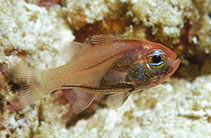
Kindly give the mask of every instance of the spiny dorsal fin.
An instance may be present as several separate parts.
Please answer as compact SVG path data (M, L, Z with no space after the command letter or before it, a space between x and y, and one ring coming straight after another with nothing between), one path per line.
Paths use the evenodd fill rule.
M90 46L87 44L85 44L77 42L69 42L65 44L62 51L62 57L65 61L69 61L69 60L79 56L81 56L81 51L82 51Z
M108 106L112 108L115 108L119 107L124 104L125 100L126 101L130 94L129 92L125 92L127 93L122 93L112 94L107 97L106 101Z
M100 34L102 35L95 35L91 37L91 44L94 45L98 45L112 42L118 40L116 37L109 35L104 35Z

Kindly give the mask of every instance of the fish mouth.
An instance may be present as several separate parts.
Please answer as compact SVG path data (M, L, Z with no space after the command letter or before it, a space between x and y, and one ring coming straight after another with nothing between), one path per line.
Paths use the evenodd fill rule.
M182 61L178 58L179 59L175 59L172 63L173 68L175 68L175 70L178 68L181 62Z
M176 59L176 55L175 58L170 61L170 65L167 72L166 73L166 77L164 78L170 77L178 68L181 62L182 61L178 58L179 59Z
M173 59L171 63L170 61L170 65L167 69L166 72L161 76L164 76L160 78L158 82L158 84L163 82L164 81L173 74L174 74L174 73L177 69L179 66L181 61L179 60L181 59L176 59L176 56L174 61Z

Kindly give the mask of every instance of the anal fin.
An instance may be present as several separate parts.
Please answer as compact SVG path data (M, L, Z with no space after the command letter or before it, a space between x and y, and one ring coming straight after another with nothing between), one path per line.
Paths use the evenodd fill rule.
M95 92L90 92L86 90L84 90L80 88L76 88L69 90L69 89L67 90L63 90L68 92L65 95L65 96L67 99L72 105L73 110L75 114L77 114L88 108L91 104L97 97L97 94L93 93Z

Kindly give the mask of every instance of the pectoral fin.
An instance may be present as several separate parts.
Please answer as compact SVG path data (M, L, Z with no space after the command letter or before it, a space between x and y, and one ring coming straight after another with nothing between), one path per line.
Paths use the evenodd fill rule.
M84 90L80 88L76 88L69 90L65 90L63 91L68 91L65 96L67 99L72 105L72 106L74 113L78 114L79 113L88 108L93 101L97 98L97 94L96 94L92 92L90 92L86 90Z

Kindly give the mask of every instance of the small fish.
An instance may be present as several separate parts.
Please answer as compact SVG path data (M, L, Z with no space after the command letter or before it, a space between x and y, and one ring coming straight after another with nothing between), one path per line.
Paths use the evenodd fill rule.
M180 64L180 60L176 58L176 54L168 48L162 45L144 40L132 39L118 39L112 36L100 35L96 35L91 38L91 44L85 44L74 42L72 42L65 47L64 57L70 60L64 65L53 69L43 70L38 70L28 67L23 64L18 64L4 72L13 80L19 83L22 88L18 97L14 99L13 104L16 109L21 109L27 105L31 105L37 100L57 90L67 89L72 90L68 93L67 97L70 102L75 113L79 113L88 107L99 95L108 95L108 100L111 106L121 106L132 92L143 90L161 83L174 73Z

